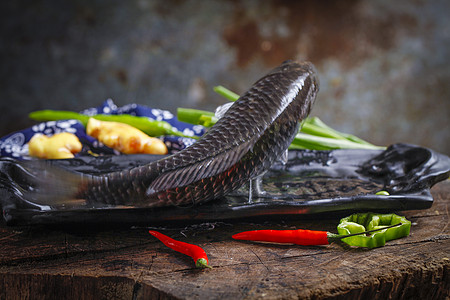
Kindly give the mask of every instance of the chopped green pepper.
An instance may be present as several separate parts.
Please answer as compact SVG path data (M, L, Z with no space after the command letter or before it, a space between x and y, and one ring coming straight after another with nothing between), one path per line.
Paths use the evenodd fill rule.
M411 222L404 217L393 214L357 213L342 219L341 220L337 228L339 234L343 235L363 232L367 230L380 229L395 224L401 223L402 225L382 230L371 235L360 235L342 239L342 241L352 246L372 248L384 246L386 241L408 236L410 232Z

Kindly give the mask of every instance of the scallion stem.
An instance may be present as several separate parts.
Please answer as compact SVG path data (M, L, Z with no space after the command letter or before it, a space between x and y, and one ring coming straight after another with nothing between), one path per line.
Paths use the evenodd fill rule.
M318 150L348 149L374 149L372 150L386 149L383 147L376 146L374 145L357 143L347 140L329 138L302 133L298 133L294 139L291 145L295 147L299 147L307 149Z
M197 125L200 124L200 119L205 116L207 116L214 117L214 113L212 112L202 110L186 108L178 108L177 111L177 117L179 121L185 122L191 124Z
M222 86L215 86L213 89L215 92L222 96L231 101L236 101L239 97L239 95L228 89Z

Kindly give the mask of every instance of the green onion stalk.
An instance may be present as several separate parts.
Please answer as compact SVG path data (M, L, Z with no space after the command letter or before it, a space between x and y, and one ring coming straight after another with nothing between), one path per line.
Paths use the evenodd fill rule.
M151 120L150 118L146 117L134 116L126 114L116 115L97 114L97 115L90 116L70 111L40 110L41 111L36 111L29 114L30 118L37 121L52 121L73 119L77 120L85 126L87 125L89 118L93 118L102 121L118 122L127 124L136 128L153 137L169 135L192 138L199 138L197 137L187 136L174 128L168 122Z
M376 150L385 149L385 147L376 146L360 138L350 134L340 132L332 128L327 125L317 117L310 117L305 120L290 146L289 149L331 150L336 149L369 149ZM177 108L177 114L178 120L192 124L210 127L214 125L217 121L214 113L208 111L185 108ZM239 95L222 86L215 86L214 91L220 95L231 101L236 101L239 97Z

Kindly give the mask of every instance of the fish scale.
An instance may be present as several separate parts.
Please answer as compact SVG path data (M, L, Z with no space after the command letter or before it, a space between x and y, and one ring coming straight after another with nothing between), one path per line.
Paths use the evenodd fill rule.
M259 80L230 107L219 120L201 139L191 146L177 153L146 165L137 167L130 170L83 178L77 197L86 199L88 203L106 203L116 205L128 205L150 207L197 204L221 197L233 191L266 172L271 166L286 150L298 131L301 122L309 113L318 91L318 82L313 64L307 62L286 61Z

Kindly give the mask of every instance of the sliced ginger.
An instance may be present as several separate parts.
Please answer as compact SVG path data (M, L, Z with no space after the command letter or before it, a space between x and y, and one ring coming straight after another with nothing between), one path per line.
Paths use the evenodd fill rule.
M39 133L34 135L31 139L28 144L29 148L29 156L47 159L60 159L73 158L75 154L81 151L82 145L78 138L72 133L63 132L54 135L50 137Z
M101 121L91 118L90 117L86 129L87 134L97 139L105 145L126 154L167 154L168 152L166 145L158 138L151 137L138 129L127 124L117 122Z

